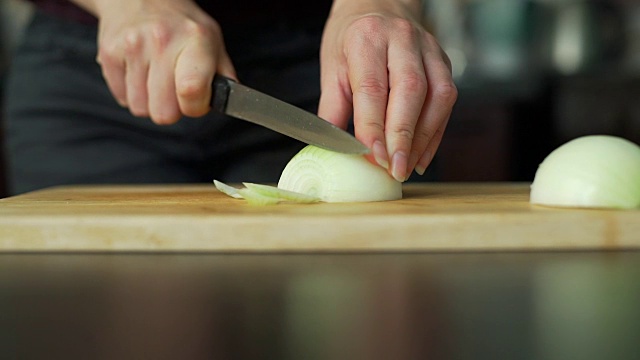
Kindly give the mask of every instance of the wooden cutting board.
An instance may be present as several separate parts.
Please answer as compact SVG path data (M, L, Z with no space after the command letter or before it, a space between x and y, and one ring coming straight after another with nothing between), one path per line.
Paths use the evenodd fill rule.
M183 186L102 186L58 187L0 200L0 251L217 251L221 252L272 251L284 252L297 251L329 252L334 251L441 251L587 249L640 249L640 211L569 209L547 208L529 205L529 183L446 184L405 184L403 200L387 202L338 204L319 203L310 205L284 204L262 207L251 206L242 200L233 199L217 191L213 185Z

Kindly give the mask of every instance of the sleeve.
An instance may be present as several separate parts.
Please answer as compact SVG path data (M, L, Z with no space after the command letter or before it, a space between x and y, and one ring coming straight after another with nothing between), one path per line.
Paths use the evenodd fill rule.
M88 24L93 24L97 23L97 18L70 1L66 0L27 0L34 4L39 10L48 14L68 20Z

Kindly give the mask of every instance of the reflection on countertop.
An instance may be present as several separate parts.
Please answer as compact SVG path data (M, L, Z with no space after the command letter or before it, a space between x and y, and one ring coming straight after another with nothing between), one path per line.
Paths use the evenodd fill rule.
M637 359L640 354L640 308L636 305L640 295L640 252L550 252L546 253L388 254L276 254L270 255L214 254L10 254L0 255L0 347L3 358L84 358L99 359L132 358L174 359L250 358L293 359L585 359Z

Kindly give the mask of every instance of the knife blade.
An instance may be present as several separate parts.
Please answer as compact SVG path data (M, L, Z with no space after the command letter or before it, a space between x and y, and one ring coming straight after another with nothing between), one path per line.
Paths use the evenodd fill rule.
M352 154L367 154L370 150L349 133L321 118L311 113L268 95L241 84L229 78L216 74L212 86L212 94L211 107L216 111L236 118L254 123L296 139L303 142L333 151Z

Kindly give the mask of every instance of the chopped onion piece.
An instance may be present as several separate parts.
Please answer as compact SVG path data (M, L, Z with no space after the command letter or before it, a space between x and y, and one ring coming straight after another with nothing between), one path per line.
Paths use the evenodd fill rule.
M238 189L238 191L246 201L247 201L249 205L261 206L272 205L276 204L282 200L279 197L267 196L248 188L244 188L242 189Z
M267 185L251 183L243 183L247 188L257 193L261 194L265 196L278 198L278 199L290 201L298 203L311 203L321 201L318 197L311 196L304 194L296 192L290 191Z
M292 158L283 171L278 183L278 188L300 193L319 198L326 202L362 202L396 200L402 198L402 183L397 181L381 167L371 163L361 155L343 154L308 145Z
M593 135L575 139L557 148L546 157L537 170L534 180L531 186L530 202L534 204L563 207L606 208L628 209L640 207L640 147L632 142L618 137L603 135Z
M237 191L239 190L235 188L217 180L213 180L214 184L219 191L234 198L241 199L243 198L241 194Z
M213 180L217 189L227 195L239 199L245 199L251 205L271 205L283 201L299 203L309 203L321 201L320 199L303 194L301 194L285 190L273 186L250 183L243 183L246 187L238 189L217 180Z

